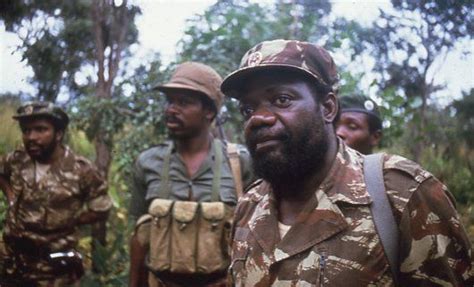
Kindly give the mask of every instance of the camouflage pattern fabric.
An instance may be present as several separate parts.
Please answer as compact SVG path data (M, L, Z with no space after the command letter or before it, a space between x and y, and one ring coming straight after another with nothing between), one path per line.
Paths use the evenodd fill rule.
M17 272L21 269L25 279L50 278L51 266L43 258L49 253L58 252L72 249L76 246L78 239L76 232L77 226L73 223L85 208L94 212L104 212L109 210L113 204L107 194L107 186L105 181L99 173L87 159L76 155L66 146L63 158L54 162L46 174L40 181L36 182L35 177L35 164L24 150L18 150L0 158L0 174L9 178L15 197L14 205L7 212L3 236L5 240L6 248L11 258L16 258L14 265L10 268L9 273Z
M293 40L280 40L265 41L257 45L246 52L242 59L238 70L234 71L225 78L221 86L221 90L227 95L231 97L238 98L240 93L235 92L244 85L242 82L252 73L258 70L274 69L276 67L283 68L297 72L303 73L311 77L319 84L330 87L334 90L337 90L337 83L339 79L335 63L329 53L323 48L312 43Z
M340 142L337 157L323 183L315 189L314 196L306 205L295 223L284 237L280 240L277 223L278 218L274 195L269 184L263 180L256 183L239 202L236 212L232 249L232 263L229 269L231 280L237 286L394 286L389 266L375 228L370 210L371 199L366 190L363 173L363 156ZM444 185L417 164L398 156L384 155L384 182L400 232L400 286L471 286L473 278L471 247L454 206L454 200Z
M14 119L19 120L27 118L35 117L44 116L51 118L61 123L65 128L69 122L69 117L64 111L64 110L50 102L45 102L31 101L23 104L17 110L17 114L13 116Z

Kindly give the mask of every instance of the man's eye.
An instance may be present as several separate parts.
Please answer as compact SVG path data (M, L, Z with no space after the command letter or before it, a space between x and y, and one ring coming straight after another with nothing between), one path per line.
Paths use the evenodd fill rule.
M275 99L274 103L279 106L288 106L290 104L291 100L291 98L289 96L285 95L280 95Z
M240 111L242 115L243 115L245 119L246 118L250 117L250 115L255 111L249 106L242 106L241 108L240 106Z
M359 127L355 124L352 123L348 125L349 129L352 130L357 130Z

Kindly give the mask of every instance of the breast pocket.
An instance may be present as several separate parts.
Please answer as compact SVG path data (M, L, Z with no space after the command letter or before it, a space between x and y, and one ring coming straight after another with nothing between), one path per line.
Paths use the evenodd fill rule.
M68 181L64 181L55 184L51 183L44 187L48 195L48 203L46 207L46 229L52 230L70 227L70 225L74 220L75 216L81 211L83 203L80 192L79 186L77 182Z

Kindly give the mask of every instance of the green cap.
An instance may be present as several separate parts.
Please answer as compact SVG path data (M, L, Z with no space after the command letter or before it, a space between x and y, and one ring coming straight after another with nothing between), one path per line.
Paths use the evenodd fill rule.
M43 102L37 101L30 101L32 102L27 102L20 106L17 110L17 114L12 117L16 120L20 120L30 118L38 117L42 116L43 117L47 117L51 118L61 124L65 129L69 122L69 118L67 114L59 107L50 102L42 101Z
M275 68L282 68L305 73L314 79L320 84L331 87L335 91L339 78L335 64L330 54L323 48L311 43L292 40L286 40L280 39L278 40L266 41L257 45L246 52L241 61L239 69L227 76L224 80L221 86L221 90L227 95L236 98L239 96L235 91L250 74L257 71Z
M374 116L381 122L381 116L379 111L378 106L374 101L367 97L362 95L352 95L350 96L343 96L339 98L341 109L341 113L348 112L356 112L363 113Z

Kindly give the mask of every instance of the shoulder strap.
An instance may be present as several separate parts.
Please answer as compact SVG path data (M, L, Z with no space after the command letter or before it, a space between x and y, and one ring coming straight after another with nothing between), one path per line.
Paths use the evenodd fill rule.
M213 172L213 178L211 196L211 201L216 202L216 201L220 201L220 195L221 175L221 171L222 159L223 153L222 144L218 139L214 139L214 150L215 158L213 168L212 166Z
M383 156L382 152L377 154L367 155L364 159L364 176L367 189L373 201L371 205L371 210L376 228L389 263L394 280L395 285L398 286L398 270L399 266L398 261L398 249L399 236L398 227L393 214L385 189L383 178Z
M241 171L239 152L237 144L233 143L227 143L227 152L229 160L231 170L234 180L237 197L238 200L242 195L243 193L243 187Z
M161 187L163 194L163 198L168 199L170 196L171 191L171 187L169 178L170 168L170 161L173 148L173 142L172 143L171 141L167 147L165 155L164 155L162 168L161 175Z

